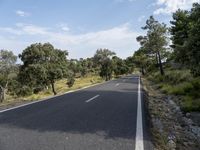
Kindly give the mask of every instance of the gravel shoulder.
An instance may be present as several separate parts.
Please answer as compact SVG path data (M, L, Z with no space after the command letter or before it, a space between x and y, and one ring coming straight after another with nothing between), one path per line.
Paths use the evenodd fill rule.
M147 98L147 105L149 110L149 114L151 125L151 131L153 139L153 142L155 149L160 150L199 150L200 144L200 127L199 118L200 114L199 112L189 113L183 113L178 105L176 104L178 97L171 95L167 95L160 92L153 83L149 81L144 78L142 78L143 87Z

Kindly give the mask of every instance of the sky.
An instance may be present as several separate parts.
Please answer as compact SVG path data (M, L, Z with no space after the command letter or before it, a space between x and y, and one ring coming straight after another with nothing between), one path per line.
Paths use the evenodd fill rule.
M193 2L200 2L200 0L0 0L0 49L6 49L12 51L16 55L20 54L28 45L35 43L42 43L49 42L55 46L53 47L69 51L69 58L83 58L92 57L98 48L107 48L115 52L119 57L124 58L131 56L139 48L139 44L136 41L136 37L144 34L144 31L140 28L145 25L145 21L152 15L158 20L167 24L170 25L169 22L173 13L179 8L184 9L190 9Z

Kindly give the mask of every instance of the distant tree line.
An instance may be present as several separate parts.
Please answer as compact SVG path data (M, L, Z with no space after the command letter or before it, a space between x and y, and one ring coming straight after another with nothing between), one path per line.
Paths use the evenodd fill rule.
M200 76L200 18L200 4L194 2L192 9L189 11L178 9L173 15L173 19L170 23L173 25L169 28L163 23L160 23L154 19L153 15L146 21L146 25L141 28L147 31L147 35L137 37L137 41L140 43L141 47L134 54L133 59L135 63L141 70L142 74L144 74L153 70L159 69L161 75L165 75L163 64L164 64L170 61L175 63L180 64L189 69L190 69L193 76ZM168 47L170 39L171 39L172 44Z
M7 50L0 50L0 101L2 102L5 98L5 94L16 96L25 96L40 92L45 89L51 88L54 95L58 94L57 93L55 87L55 81L62 79L66 79L66 83L68 87L72 87L74 83L76 78L84 77L88 75L99 75L106 80L110 80L113 76L117 76L125 74L132 73L134 68L134 64L132 58L122 59L117 57L115 53L107 49L98 49L93 57L84 59L83 58L77 59L67 59L68 51L54 48L53 44L47 43L42 44L40 43L35 43L27 47L19 56L21 60L22 64L17 64L17 57L11 51Z

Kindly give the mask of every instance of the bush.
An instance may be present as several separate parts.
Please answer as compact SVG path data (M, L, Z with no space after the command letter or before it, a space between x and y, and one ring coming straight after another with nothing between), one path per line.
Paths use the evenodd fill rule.
M166 72L164 76L160 75L160 73L158 72L153 73L152 75L148 76L148 79L154 82L158 83L163 82L171 84L177 84L181 83L185 81L191 81L192 77L192 76L189 71L190 70L170 70L166 71Z
M33 94L33 93L32 89L28 86L23 86L17 90L16 95L19 96L28 96L32 94Z
M72 77L68 78L68 80L66 84L67 84L69 88L73 86L75 81L76 80Z
M35 94L37 94L45 89L44 88L43 86L39 86L35 88L34 87L33 93Z
M165 75L163 76L160 75L159 72L152 73L152 74L148 76L148 79L152 81L157 84L157 87L160 88L163 93L177 95L181 95L182 98L181 105L182 110L187 111L185 112L192 111L200 111L200 77L198 77L194 78L191 74L189 70L167 70Z
M196 111L200 111L200 99L194 99L193 97L189 96L185 96L181 104L181 109L186 112Z

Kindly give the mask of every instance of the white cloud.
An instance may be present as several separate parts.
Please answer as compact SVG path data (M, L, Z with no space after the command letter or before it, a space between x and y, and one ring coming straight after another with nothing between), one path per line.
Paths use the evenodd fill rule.
M25 17L30 15L30 13L20 10L18 10L17 9L16 14L21 17Z
M66 32L70 31L70 30L69 26L65 23L59 23L61 24L57 24L57 27L61 29L62 31L66 31Z
M47 28L34 25L28 25L19 23L13 28L9 28L9 30L6 28L0 28L0 33L6 32L12 35L17 36L17 38L10 38L2 36L0 44L4 48L11 48L15 47L19 53L31 43L40 42L48 42L52 43L55 47L69 50L70 58L91 57L95 53L96 49L101 48L108 48L115 51L120 57L124 58L133 54L133 50L137 50L139 46L135 39L140 34L133 31L128 23L123 24L109 29L95 32L90 32L82 34L71 34L67 32L63 32L61 33L53 31L51 28ZM8 46L12 45L12 47ZM23 38L20 37L23 36Z
M31 35L38 35L39 34L44 35L48 34L47 28L37 26L33 25L25 25L22 29L23 32L24 30L24 33Z
M170 14L174 12L178 9L180 8L181 9L187 9L191 8L192 4L196 2L200 2L200 0L155 0L157 1L156 4L156 5L160 7L161 8L156 9L154 12L155 15L164 14Z
M13 28L9 27L0 27L0 32L6 32L11 34L20 35L22 34L22 32Z
M3 32L7 32L11 34L18 35L44 35L48 34L48 28L46 28L30 24L16 23L16 27L15 28L7 27L0 27L0 31Z

